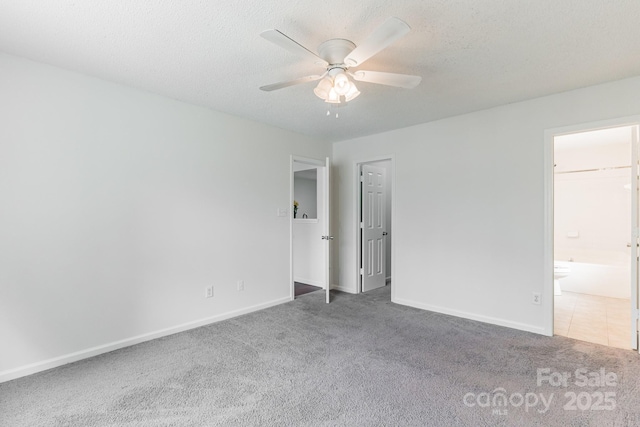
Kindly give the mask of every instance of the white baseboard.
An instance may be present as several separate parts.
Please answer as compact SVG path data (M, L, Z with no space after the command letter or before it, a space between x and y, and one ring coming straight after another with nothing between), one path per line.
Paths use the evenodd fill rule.
M357 292L353 289L341 286L336 284L332 284L331 287L332 290L336 290L352 294L357 294Z
M82 350L42 361L3 371L0 371L0 383L8 381L81 360L126 347L188 330L214 323L281 304L290 301L290 297L286 297L257 305L186 323L141 335Z
M392 302L416 308L430 311L453 316L481 322L510 328L534 333L544 335L546 335L545 328L536 326L483 315L451 309L447 308L398 298L394 298Z
M324 289L325 287L324 283L321 281L306 278L294 276L294 282L297 282L314 286L320 287Z

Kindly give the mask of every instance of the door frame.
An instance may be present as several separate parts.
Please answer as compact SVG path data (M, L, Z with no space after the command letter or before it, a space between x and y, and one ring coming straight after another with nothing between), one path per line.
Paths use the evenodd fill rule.
M324 160L294 155L290 155L289 170L290 181L289 186L289 206L287 210L289 218L289 262L290 300L294 301L295 297L294 264L293 225L293 217L292 208L295 197L294 190L294 163L300 163L308 165L326 169L324 174L326 181L329 181L329 157L325 158ZM331 214L329 207L329 190L330 181L328 184L323 186L324 213L323 226L326 230L330 224L328 216ZM326 256L325 263L325 269L329 271L325 271L326 276L325 281L327 300L329 302L330 285L331 281L329 275L330 253Z
M353 161L353 192L354 196L353 201L353 214L352 223L355 229L354 233L356 242L355 249L355 261L353 267L353 272L356 286L355 293L357 294L362 293L362 286L360 272L360 266L362 250L361 246L362 242L360 236L360 220L359 215L362 202L360 195L360 176L361 166L365 164L386 161L391 161L391 168L388 172L388 176L390 180L391 198L391 227L392 229L387 238L391 239L391 270L388 274L392 279L393 284L391 287L391 301L395 301L396 289L398 283L395 277L396 267L395 245L393 243L396 226L396 202L397 198L396 189L396 162L394 154L390 154L365 158Z
M618 127L640 125L640 115L632 115L606 120L589 122L548 129L544 133L544 237L543 258L544 262L543 299L544 321L544 334L548 336L554 336L554 287L553 283L554 275L553 267L554 261L554 138L558 136ZM636 307L636 313L632 313L632 320L635 316L637 326L638 290L638 282L633 283L630 277L632 307ZM632 269L638 268L637 263L632 263ZM639 208L632 206L632 210ZM640 273L636 270L636 277ZM635 275L632 270L631 276ZM640 351L640 344L637 349Z

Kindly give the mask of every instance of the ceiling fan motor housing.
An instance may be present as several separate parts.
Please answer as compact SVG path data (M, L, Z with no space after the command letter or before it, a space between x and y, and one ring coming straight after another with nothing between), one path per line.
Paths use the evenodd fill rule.
M330 66L337 66L344 69L347 68L344 64L345 57L355 49L356 45L351 41L344 39L330 39L319 45L318 50L319 57L325 60L329 65L328 69L335 68Z

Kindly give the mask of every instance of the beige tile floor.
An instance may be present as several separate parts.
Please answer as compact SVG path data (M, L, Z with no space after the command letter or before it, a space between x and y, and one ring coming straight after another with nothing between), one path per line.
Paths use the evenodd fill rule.
M621 348L630 349L631 320L630 307L630 300L604 297L563 291L562 295L554 297L554 334L579 340Z

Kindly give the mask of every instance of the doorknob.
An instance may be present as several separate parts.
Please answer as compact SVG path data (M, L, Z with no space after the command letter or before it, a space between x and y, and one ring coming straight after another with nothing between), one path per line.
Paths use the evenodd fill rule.
M334 237L332 236L321 236L321 239L326 240L334 240Z
M381 234L384 236L388 235L389 234L385 231Z

